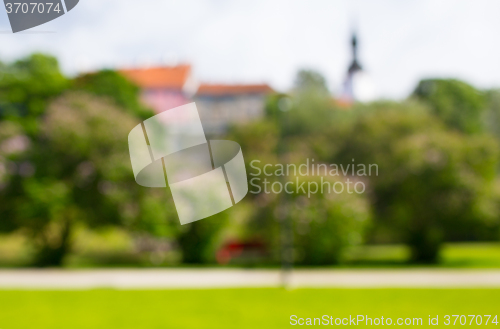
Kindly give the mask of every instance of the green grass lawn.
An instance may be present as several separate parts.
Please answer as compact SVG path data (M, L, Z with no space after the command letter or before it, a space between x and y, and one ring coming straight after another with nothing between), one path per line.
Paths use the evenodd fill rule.
M500 290L495 289L309 289L288 291L281 289L230 289L226 290L126 291L103 290L85 291L0 291L0 329L25 329L29 328L44 329L70 329L87 328L98 329L181 328L204 329L245 328L258 329L291 327L289 318L292 314L302 318L327 316L344 317L363 315L374 318L391 317L395 322L397 318L423 318L423 326L427 326L429 315L438 316L442 325L445 314L470 315L500 315ZM500 327L490 323L487 327Z
M443 262L442 263L443 266L454 267L481 268L500 268L500 243L463 243L457 244L447 244L443 250L442 255Z
M444 245L440 257L440 262L435 265L427 265L425 266L452 268L500 268L500 243L449 243ZM346 263L342 266L351 267L397 267L420 266L408 264L408 260L410 255L408 248L403 245L370 245L358 247L349 254Z

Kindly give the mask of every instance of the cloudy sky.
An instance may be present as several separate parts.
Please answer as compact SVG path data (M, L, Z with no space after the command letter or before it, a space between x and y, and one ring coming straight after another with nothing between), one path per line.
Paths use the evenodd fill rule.
M406 97L420 79L426 77L458 77L482 88L500 87L500 0L408 0L360 0L355 2L347 0L253 0L249 1L221 0L196 1L192 0L80 0L80 4L72 11L58 19L24 33L13 34L7 32L10 28L5 10L0 10L0 57L4 62L35 51L51 52L60 59L63 68L68 74L104 67L117 67L182 62L191 62L199 79L208 82L267 82L277 89L285 90L292 85L295 73L300 68L311 68L321 71L327 79L333 92L338 90L350 59L349 36L353 25L358 27L361 63L371 76L380 97L393 98Z

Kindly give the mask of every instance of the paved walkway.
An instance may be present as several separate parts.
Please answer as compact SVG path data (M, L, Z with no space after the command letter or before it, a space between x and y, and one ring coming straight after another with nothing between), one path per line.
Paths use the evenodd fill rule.
M0 289L83 289L104 288L127 289L163 289L208 288L263 287L279 287L281 283L281 273L277 270L206 269L115 269L111 270L0 270ZM289 286L294 288L307 287L375 288L392 287L470 288L475 287L500 288L500 270L453 270L431 269L397 269L393 270L296 270L288 278Z

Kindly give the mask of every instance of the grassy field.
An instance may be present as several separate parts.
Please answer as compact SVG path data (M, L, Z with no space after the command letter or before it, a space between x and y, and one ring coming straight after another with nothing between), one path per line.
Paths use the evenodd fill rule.
M440 263L431 266L437 267L454 268L500 268L500 243L450 243L444 245L443 249L440 256ZM408 266L409 251L407 247L403 245L369 245L359 247L349 254L345 266L352 267L404 267Z
M128 291L101 290L89 291L0 291L0 329L24 329L28 328L47 329L87 328L98 329L179 328L194 329L215 328L220 329L229 328L270 329L291 327L289 318L292 314L303 318L327 315L343 318L360 314L373 318L391 317L394 322L399 318L422 318L423 326L428 326L428 316L439 316L440 326L443 326L445 314L470 315L500 315L500 290L447 289L313 289L288 291L280 289L231 289L227 290ZM489 327L499 327L490 321Z

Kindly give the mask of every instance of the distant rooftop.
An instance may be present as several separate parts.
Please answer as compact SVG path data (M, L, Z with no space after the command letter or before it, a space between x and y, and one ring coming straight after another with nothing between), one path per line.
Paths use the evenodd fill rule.
M248 94L265 94L273 92L273 89L269 85L265 84L200 84L197 94L199 95L220 96L225 95Z
M177 66L168 66L147 68L127 69L120 70L121 73L141 88L166 88L181 89L183 88L191 73L191 65L179 65Z
M169 89L186 90L186 86L191 87L191 92L199 95L214 96L246 94L266 94L274 91L268 84L209 84L203 83L199 85L196 81L192 79L192 73L191 66L186 64L175 66L165 66L146 68L123 69L119 71L126 77L141 88L146 89Z

